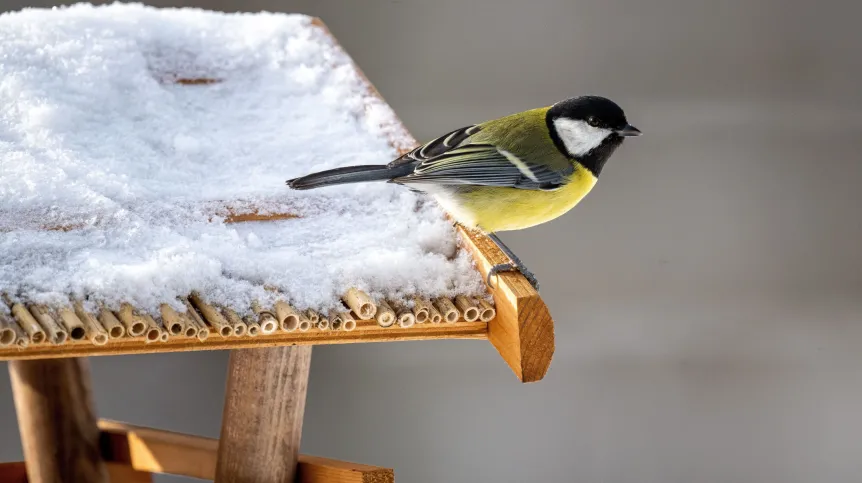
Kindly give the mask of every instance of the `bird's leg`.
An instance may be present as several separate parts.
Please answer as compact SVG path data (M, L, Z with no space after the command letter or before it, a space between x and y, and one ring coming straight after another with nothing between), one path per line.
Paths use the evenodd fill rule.
M533 273L528 270L514 252L503 243L496 234L487 234L491 240L495 243L513 263L499 264L492 267L488 274L487 280L488 286L492 285L490 281L492 276L500 272L518 270L531 284L537 292L539 289L539 283Z

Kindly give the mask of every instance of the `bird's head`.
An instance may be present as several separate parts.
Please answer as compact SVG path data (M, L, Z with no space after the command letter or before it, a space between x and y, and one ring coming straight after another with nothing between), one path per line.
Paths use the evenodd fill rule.
M629 124L623 110L615 103L607 98L596 96L582 96L564 100L555 104L548 110L546 119L551 136L559 149L570 157L578 159L586 157L601 147L605 147L608 156L620 145L625 137L641 135L641 131Z

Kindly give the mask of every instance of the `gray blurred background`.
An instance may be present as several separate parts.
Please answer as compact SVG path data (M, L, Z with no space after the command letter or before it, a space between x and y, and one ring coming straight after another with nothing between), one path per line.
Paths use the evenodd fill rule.
M630 141L611 159L595 191L572 213L543 227L502 236L542 281L542 293L556 321L557 351L548 377L537 384L520 385L490 345L477 340L315 347L303 441L303 452L395 468L397 481L408 483L562 481L616 483L857 482L862 474L862 131L860 2L848 1L530 0L383 0L252 1L202 0L151 4L196 6L219 10L302 12L320 16L418 138L426 139L458 126L588 93L607 95L620 103L645 136ZM219 435L227 353L206 353L93 358L97 408L104 417L209 436ZM0 460L21 459L6 370L0 374ZM0 11L56 3L0 0Z

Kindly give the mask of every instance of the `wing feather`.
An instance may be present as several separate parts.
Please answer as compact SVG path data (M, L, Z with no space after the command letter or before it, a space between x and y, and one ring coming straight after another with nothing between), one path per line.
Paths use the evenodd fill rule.
M408 152L389 163L389 167L393 167L409 163L419 162L437 157L459 146L471 136L481 130L481 125L470 125L452 131L436 138Z
M558 188L573 171L575 166L570 165L569 169L557 170L545 165L529 162L489 144L468 144L462 147L450 150L444 154L418 162L412 174L394 179L393 182L405 184L446 184L496 186L546 190Z
M412 173L391 180L391 182L406 185L429 184L495 186L539 190L551 190L559 188L574 171L574 167L570 162L558 167L552 167L498 148L494 145L475 141L471 137L483 129L483 124L475 124L457 129L436 138L412 150L389 163L389 168L411 164L415 165Z

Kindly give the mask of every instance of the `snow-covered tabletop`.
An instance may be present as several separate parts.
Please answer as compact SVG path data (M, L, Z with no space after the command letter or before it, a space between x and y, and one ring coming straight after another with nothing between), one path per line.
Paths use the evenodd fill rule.
M396 147L412 142L387 105L371 94L370 86L330 36L307 16L276 14L228 14L188 9L157 9L128 3L97 7L83 4L67 8L33 9L0 15L0 292L32 302L63 303L73 297L114 304L125 301L150 312L194 290L237 310L246 310L254 298L265 302L274 296L265 286L275 287L298 308L327 309L353 286L376 297L403 297L417 292L430 297L483 293L482 279L440 208L403 188L381 182L293 192L284 185L287 179L316 170L354 164L385 163L397 155ZM225 206L303 215L295 219L227 224L220 216Z

